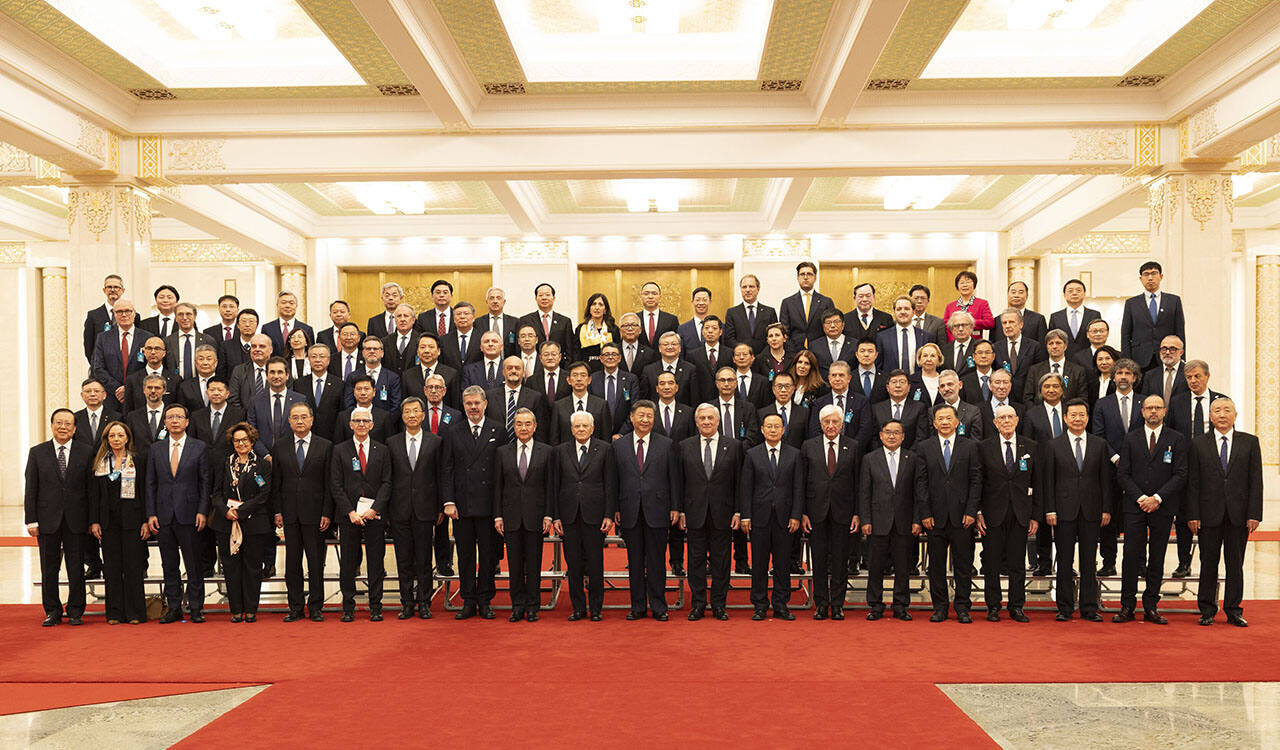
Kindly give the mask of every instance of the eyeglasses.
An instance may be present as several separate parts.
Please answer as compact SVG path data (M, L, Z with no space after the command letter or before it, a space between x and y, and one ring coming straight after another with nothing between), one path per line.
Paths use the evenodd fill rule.
M1178 352L1182 350L1182 348L1177 346L1161 346L1159 349L1160 352Z
M374 420L368 419L354 419L354 418L350 420L352 424L372 424Z

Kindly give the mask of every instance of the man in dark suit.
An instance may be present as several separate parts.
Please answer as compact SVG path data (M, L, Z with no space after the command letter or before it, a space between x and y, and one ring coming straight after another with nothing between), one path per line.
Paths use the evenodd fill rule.
M676 401L678 387L673 374L664 372L658 376L657 391L658 399L654 404L655 409L654 432L670 439L674 443L678 443L696 432L693 417L693 407L688 407ZM625 435L631 433L633 428L629 418L621 429L621 434Z
M528 408L534 413L536 425L549 424L549 409L546 398L523 384L523 364L519 357L508 357L503 363L504 385L487 393L487 403L486 416L502 427L500 442L505 444L514 440L513 422L515 413L519 408Z
M839 309L833 307L824 314L822 324L824 335L821 339L810 341L809 348L817 359L820 373L825 379L833 362L839 361L851 365L854 360L858 339L845 334L846 320Z
M246 308L239 311L236 318L236 325L237 333L231 340L222 340L219 354L220 368L223 372L230 376L238 366L250 360L252 351L252 339L257 334L258 318L256 311L251 308ZM262 359L270 356L270 341L268 337L268 349Z
M1078 279L1070 279L1063 285L1063 296L1067 306L1051 314L1048 321L1049 331L1056 330L1064 331L1068 337L1067 354L1073 354L1089 346L1087 335L1088 324L1092 321L1102 317L1099 311L1084 306L1086 291L1084 283ZM1047 347L1047 333L1045 343Z
M876 368L882 371L901 369L909 375L916 371L917 367L915 356L918 349L925 344L933 341L931 334L913 323L914 307L910 297L898 297L894 302L894 325L884 329L875 335L877 352ZM939 346L946 345L944 340Z
M1134 618L1139 574L1146 579L1143 601L1144 621L1164 625L1168 621L1158 610L1164 567L1164 557L1174 516L1181 513L1188 474L1189 439L1165 425L1166 407L1161 396L1152 395L1143 400L1142 415L1145 424L1142 430L1129 432L1122 443L1117 475L1123 494L1123 517L1125 540L1121 609L1113 618L1113 622L1131 622Z
M995 433L994 418L996 408L1007 405L1014 409L1016 415L1021 423L1025 415L1025 406L1013 398L1012 378L1008 371L1002 368L998 368L993 371L988 384L991 392L990 398L978 404L982 417L983 433L984 439Z
M771 604L775 618L794 621L795 616L789 611L792 537L801 525L805 499L804 472L800 464L800 451L782 442L784 427L780 415L770 415L761 426L764 442L745 451L738 491L738 502L742 523L751 538L752 573L751 602L754 607L753 620L765 620L767 609ZM773 586L771 596L767 586L772 559Z
M416 327L416 316L412 305L400 304L393 315L395 329L382 339L384 354L384 366L399 374L415 366L415 358L421 333Z
M1083 619L1100 622L1096 566L1097 544L1100 527L1110 523L1113 511L1113 468L1104 439L1087 432L1088 416L1087 403L1082 399L1067 401L1065 415L1066 429L1061 436L1049 441L1043 456L1043 506L1046 524L1053 527L1057 558L1056 592L1058 613L1055 619L1062 622L1071 620L1075 602L1072 564L1078 545L1080 560L1079 585L1079 607Z
M314 431L331 442L335 434L338 417L344 406L344 383L329 372L330 350L323 344L314 344L307 353L312 373L292 382L292 389L302 395L313 411Z
M802 469L804 477L804 511L801 521L801 529L808 534L811 542L815 608L813 618L842 620L848 581L848 563L850 559L850 542L860 533L855 492L863 450L862 446L843 434L843 413L835 405L827 405L819 416L822 433L804 442L801 449Z
M863 282L853 288L855 308L843 317L845 333L855 341L870 338L874 339L882 331L893 327L894 319L889 313L875 308L875 288L871 283Z
M183 379L178 387L177 396L177 402L187 406L188 410L193 413L207 406L208 402L206 393L209 380L219 374L217 347L210 345L201 345L194 351L194 361L195 371L192 377Z
M1141 398L1133 387L1141 376L1141 369L1133 360L1119 359L1113 366L1112 377L1116 387L1115 391L1095 403L1090 420L1090 431L1105 439L1108 449L1108 455L1113 464L1118 464L1126 435L1135 430L1139 431L1143 423L1141 408ZM1099 577L1115 576L1119 532L1123 530L1124 523L1113 523L1101 528L1099 546L1102 563L1098 573ZM1121 489L1117 484L1115 491L1118 498Z
M350 305L344 300L333 300L329 306L329 314L332 325L316 333L315 343L324 345L329 349L331 356L335 356L339 348L338 341L338 336L342 326L350 321Z
M658 359L658 354L655 348L646 345L639 341L639 336L641 329L641 324L638 316L633 313L626 313L618 320L621 339L620 345L622 358L619 366L625 371L640 376L646 367Z
M381 340L370 337L363 343L364 365L344 381L344 403L347 409L352 409L356 403L352 385L359 376L367 376L373 381L374 389L373 406L385 410L393 420L398 419L400 402L404 396L399 375L382 365L383 347Z
M468 364L463 368L460 387L464 388L471 385L478 385L487 390L497 387L502 384L502 372L503 346L498 333L487 331L482 332L474 331L480 338L481 357L475 361Z
M944 370L938 377L938 388L941 404L950 405L954 410L958 419L957 434L962 437L967 437L975 441L983 439L983 429L980 409L972 404L962 400L960 396L963 386L953 370ZM936 436L936 428L930 411L928 416L922 419L918 426L917 444L924 439Z
M1096 371L1095 359L1098 349L1106 345L1109 335L1109 324L1103 319L1099 318L1090 322L1086 329L1087 347L1083 347L1069 356L1084 369L1092 384L1096 379L1095 371Z
M555 490L553 447L533 439L537 426L533 412L526 408L519 408L514 416L515 440L498 448L494 467L493 510L495 530L505 539L510 578L509 590L512 606L509 622L537 621L540 602L542 535L551 531L552 512L551 504Z
M1145 371L1142 380L1142 395L1160 394L1168 403L1181 394L1189 391L1184 363L1182 359L1184 351L1182 340L1175 336L1168 336L1161 343L1158 351L1159 363Z
M958 434L960 420L954 405L945 404L933 407L932 418L935 436L920 442L918 451L924 460L928 481L928 508L920 523L928 532L928 572L933 612L930 622L942 622L948 618L947 582L946 578L948 551L953 565L955 582L954 605L959 623L970 623L974 541L971 529L975 521L982 489L981 459L978 454L978 438L970 439Z
M588 392L597 397L604 399L611 429L614 435L621 434L624 425L628 424L630 407L633 400L640 398L638 377L620 367L622 346L614 341L602 345L600 359L603 369L592 374Z
M369 318L365 329L367 335L381 339L395 330L394 317L395 310L403 301L403 289L397 282L385 282L381 288L381 299L384 306L384 311ZM435 331L434 327L430 330Z
M306 402L305 396L287 388L288 376L287 363L285 358L274 356L268 362L266 368L267 388L257 394L249 404L247 410L248 422L259 432L259 438L254 448L260 458L270 454L276 438L289 433L288 416L292 404ZM273 562L274 556L268 562Z
M387 411L374 405L374 386L371 378L364 374L356 374L348 385L350 386L355 400L354 408L346 409L339 413L333 441L335 444L351 439L354 433L350 430L350 422L354 410L359 408L370 409L374 423L369 435L372 440L383 444L395 432L395 421Z
M1025 282L1016 279L1008 285L1007 292L1007 300L1008 306L1004 312L1016 312L1022 324L1021 332L1031 341L1042 342L1048 330L1047 320L1044 315L1026 307L1029 291ZM994 345L1006 340L1008 336L1002 325L998 325L990 332L990 339Z
M262 334L255 334L251 340L248 360L236 366L231 372L229 379L231 403L247 410L254 396L266 389L266 365L271 356L271 343L269 338Z
M995 342L995 359L997 366L1007 369L1013 377L1013 392L1020 401L1025 391L1028 374L1034 365L1047 357L1042 344L1027 333L1024 319L1020 317L1017 311L1010 309L1001 314L999 322L1003 334L1000 341ZM1047 331L1042 334L1042 339L1047 335Z
M45 627L59 624L64 613L58 583L61 564L65 560L69 587L66 614L71 625L81 625L86 601L83 543L88 531L89 510L88 485L94 451L91 445L74 440L76 416L67 408L54 410L51 419L53 438L30 448L25 471L24 517L27 533L37 539L39 550Z
M674 332L678 330L680 323L677 316L659 309L661 301L661 287L655 282L649 281L642 286L640 292L642 310L635 313L641 319L641 329L639 339L643 344L652 348L656 347L656 343L662 334L669 331Z
M726 310L722 342L731 349L739 343L746 343L750 345L757 356L767 348L765 333L768 326L779 321L775 309L759 302L760 281L753 273L742 276L739 286L743 302Z
M920 521L929 510L928 478L922 457L901 447L906 430L901 422L891 420L881 427L879 435L882 448L867 453L859 468L858 511L862 533L868 537L869 559L867 602L870 609L866 619L872 621L881 619L884 611L883 586L887 558L892 557L894 572L892 607L894 618L906 621L913 619L908 611L912 548L922 529Z
M593 415L585 411L572 413L570 420L571 439L557 446L553 458L558 485L551 513L554 517L554 533L562 537L567 571L567 582L572 610L567 620L577 621L589 616L592 621L601 621L603 604L603 550L605 535L612 525L612 518L617 509L617 485L614 453L608 441L592 438L595 427Z
M496 464L496 449L507 441L501 420L486 419L486 393L476 385L464 390L461 398L466 419L445 432L445 454L451 462L452 486L443 488L445 514L453 523L457 552L462 607L455 619L467 619L478 614L485 619L493 619L494 615L490 603L495 593L494 574L497 561L493 517L493 469ZM509 357L507 361L519 364L519 358Z
M520 318L520 324L531 326L535 330L539 342L551 340L559 344L562 355L572 350L573 323L570 318L553 311L556 294L554 288L550 284L542 283L535 288L535 298L537 310Z
M152 442L165 438L165 432L163 412L166 405L163 400L164 390L164 380L157 376L149 376L144 382L144 391L145 401L142 406L125 414L124 419L134 437L135 447L139 450L145 450Z
M1210 626L1217 612L1218 566L1220 555L1225 557L1226 579L1223 606L1228 622L1241 628L1248 625L1242 614L1243 580L1243 563L1249 535L1257 529L1262 519L1263 505L1262 459L1258 440L1255 435L1235 430L1236 408L1230 398L1223 397L1210 404L1210 419L1214 431L1194 438L1190 460L1186 515L1191 528L1200 538L1201 562L1198 602L1200 612L1199 625Z
M992 435L980 442L978 454L982 476L982 489L976 521L979 534L984 536L982 559L987 620L995 622L1000 620L1001 598L1000 577L1007 570L1008 579L1008 612L1014 621L1024 623L1029 621L1024 612L1026 571L1022 563L1027 539L1036 532L1041 516L1040 499L1037 493L1038 463L1036 442L1016 433L1019 418L1012 405L996 407Z
M689 551L690 622L703 619L708 602L708 572L712 581L709 599L714 618L727 621L727 593L729 584L731 533L739 528L741 516L736 492L743 458L743 449L739 441L726 439L720 434L719 413L708 404L702 404L694 411L698 434L684 439L678 445L686 502L684 510L679 517L679 528L687 534Z
M83 328L83 343L86 359L91 365L97 337L102 333L110 329L114 321L113 304L126 291L120 276L112 274L105 277L103 291L106 298L105 304L94 308L87 312Z
M175 287L165 284L155 290L153 297L158 314L138 322L139 327L163 339L173 332L176 326L174 311L176 305L180 300L179 294Z
M584 362L574 362L568 366L567 380L571 391L568 396L557 400L552 411L549 441L550 445L558 445L573 440L571 421L571 415L576 412L586 412L592 414L596 438L606 442L610 441L613 433L606 404L604 400L587 392L591 377L588 365Z
M723 436L745 442L747 448L757 445L761 439L761 430L760 419L755 408L739 395L734 378L733 368L721 368L716 374L716 383L718 395L712 403L720 414L720 429Z
M973 353L974 346L981 338L974 335L974 321L971 314L958 310L948 318L947 327L954 340L939 344L943 354L943 361L940 369L948 369L956 371L959 376L963 376L975 368Z
M1213 401L1226 395L1209 389L1210 372L1208 363L1202 360L1190 360L1183 368L1183 377L1188 390L1175 389L1176 393L1170 401L1165 424L1190 439L1213 430L1208 418L1209 406ZM1176 531L1178 563L1171 575L1175 578L1189 577L1193 554L1193 538L1183 513L1178 512L1174 527Z
M789 332L786 350L793 353L807 347L810 340L817 341L822 335L821 321L826 311L835 307L832 299L816 291L817 271L816 265L810 261L802 261L797 266L797 280L800 288L796 293L783 299L780 306L779 319Z
M1038 402L1039 382L1046 373L1058 374L1062 377L1065 401L1085 396L1086 389L1087 374L1082 367L1068 357L1068 338L1066 332L1056 328L1049 331L1046 337L1046 345L1047 357L1031 366L1027 373L1022 398L1023 403L1030 406Z
M774 400L763 409L758 411L758 416L761 420L769 414L777 414L783 418L785 427L783 442L797 448L801 447L809 436L808 429L810 422L810 410L807 406L795 404L793 400L794 388L794 377L784 372L775 376L772 385Z
M447 389L443 376L434 373L428 378L424 387L426 403L425 408L424 429L442 438L465 421L463 413L446 405L445 401ZM450 577L454 575L453 561L453 544L450 532L451 523L449 517L441 515L434 529L434 551L436 563L436 570L439 576Z
M453 334L455 330L455 323L452 309L454 289L452 283L444 279L438 279L431 284L431 295L433 306L423 311L417 318L416 325L420 331L433 333L441 339L442 345L445 338Z
M772 397L769 379L765 374L755 369L755 355L749 346L740 343L733 348L733 366L735 371L734 375L738 382L739 396L758 409L767 405Z
M162 624L176 622L182 618L183 591L179 560L187 575L186 599L190 622L203 622L204 580L197 534L205 527L210 505L211 475L207 444L187 434L188 412L185 406L173 403L164 410L165 437L150 446L147 464L145 503L150 532L156 535L161 554L167 612L159 619Z
M680 324L677 330L681 340L682 351L686 354L702 346L705 342L702 332L703 322L708 318L711 301L711 291L705 287L698 287L693 290L691 299L694 313L691 319Z
M971 347L971 356L975 365L973 369L961 376L962 392L962 398L969 403L980 406L984 402L989 402L991 398L990 380L996 370L1001 369L994 364L995 357L994 348L990 341L979 339Z
M1145 367L1155 367L1160 350L1166 337L1175 336L1185 343L1185 323L1180 297L1160 290L1163 278L1162 267L1158 262L1152 260L1143 263L1139 270L1139 276L1144 292L1126 300L1123 313L1121 335L1121 350L1123 355L1133 359Z
M931 298L931 292L928 287L922 284L914 284L907 293L913 305L911 323L928 334L932 342L944 342L946 338L946 328L943 319L927 312ZM898 338L902 338L899 333Z
M865 448L874 435L874 424L870 402L855 389L850 388L851 369L847 363L840 362L833 364L829 373L830 392L816 399L811 406L808 434L815 435L821 432L818 416L822 408L829 404L834 404L845 413L844 434L852 438Z
M632 405L632 433L616 441L613 446L617 472L618 508L614 518L626 542L631 606L627 620L643 619L650 610L658 621L668 621L665 593L665 569L662 552L667 543L668 528L677 523L682 506L683 492L679 462L674 443L668 438L654 432L655 407L652 401L641 400Z
M888 421L896 421L905 426L906 430L901 446L911 450L919 431L918 426L922 418L926 419L927 408L920 401L909 399L910 381L906 372L900 369L894 369L887 374L886 387L888 399L872 405L873 437L866 442L865 453L882 447L877 438L880 432Z
M545 419L539 421L539 442L547 442L551 429L551 422L547 417L557 401L570 395L571 389L568 383L567 371L563 365L567 365L559 346L555 341L539 343L539 355L540 365L533 375L525 377L525 387L544 402L544 407L540 413Z
M349 322L339 326L337 333L337 347L331 354L329 369L329 373L340 381L357 370L363 363L362 346L364 341L367 337L362 334L356 324Z
M681 340L679 334L669 333L662 336L659 343L660 358L645 367L641 375L641 379L645 390L645 397L652 400L657 398L656 383L659 372L672 372L675 376L678 387L676 399L686 406L693 406L701 402L702 397L708 397L712 394L701 394L698 389L694 368L692 364L680 358L681 350Z
M470 302L459 302L453 309L454 329L441 340L441 359L456 370L462 371L464 367L481 359L483 355L481 348L481 333L474 328L475 309Z
M107 392L100 382L93 378L88 378L82 382L81 395L85 408L75 412L75 438L96 450L103 430L109 422L123 419L119 412L109 409L104 404Z
M292 622L302 619L305 604L310 621L323 622L325 544L323 536L332 523L335 511L329 480L332 444L329 440L313 432L314 416L310 404L296 403L290 407L288 419L291 432L289 439L278 439L272 450L271 494L276 526L283 530L285 542L285 576L289 611L283 621ZM304 588L303 569L304 554L308 573Z
M716 371L722 367L732 366L732 350L724 346L720 319L713 315L708 315L703 321L703 344L684 353L684 359L694 366L698 394L711 394L716 392L714 381Z
M329 467L329 483L339 527L340 561L340 587L342 595L342 622L350 622L354 619L356 583L363 551L367 556L367 580L370 621L382 621L382 598L385 575L386 515L389 511L392 475L390 454L387 446L370 438L373 421L372 412L360 406L352 411L349 422L353 438L333 445Z
M499 357L513 356L519 353L517 338L519 326L519 318L504 313L505 303L505 292L497 287L491 287L486 293L487 314L480 316L475 323L475 331L479 334L491 331L496 333L501 344Z
M145 362L142 368L130 374L125 381L125 393L123 403L125 414L138 408L144 403L143 384L144 379L151 376L161 377L165 381L164 403L169 404L177 401L182 380L175 371L165 369L164 363L166 351L164 343L159 337L152 336L144 342L143 353Z
M1025 421L1021 422L1022 432L1044 449L1048 447L1051 441L1065 434L1066 419L1062 377L1051 373L1046 373L1040 377L1039 389L1040 397L1039 401L1025 406ZM1035 539L1028 541L1027 555L1034 576L1052 576L1052 566L1055 530L1051 524L1039 524ZM1112 487L1113 493L1118 488Z
M439 361L440 353L440 345L434 333L422 333L418 340L416 364L409 364L402 374L402 393L406 395L423 396L426 379L431 375L438 374L444 379L447 391L443 401L454 410L460 408L460 394L465 387L462 383L458 371Z
M220 347L223 342L234 339L237 333L236 326L237 317L240 309L240 300L234 295L224 294L219 297L218 302L219 323L205 328L202 332L216 340Z
M247 420L246 412L241 408L231 405L228 400L229 389L225 380L216 376L209 381L207 390L210 400L208 406L191 413L189 430L193 436L206 444L211 462L218 461L228 455L231 448L226 439L226 432L231 426ZM135 441L139 438L135 432Z
M179 303L175 309L176 328L164 341L166 352L164 363L165 369L173 372L184 381L196 376L196 357L199 347L206 345L216 350L220 341L197 330L195 326L196 314L196 307L189 303Z
M401 609L397 619L408 619L416 613L421 619L430 619L430 601L434 591L432 568L433 532L443 515L443 489L451 486L450 463L444 459L443 440L423 427L426 416L425 402L414 395L405 400L401 410L404 431L390 438L387 444L391 459L391 479L390 516L399 582Z
M879 353L877 345L872 339L865 339L858 342L855 352L855 363L851 372L852 382L851 387L858 391L873 404L875 404L888 399L887 386L887 372L878 370L876 364L879 358Z

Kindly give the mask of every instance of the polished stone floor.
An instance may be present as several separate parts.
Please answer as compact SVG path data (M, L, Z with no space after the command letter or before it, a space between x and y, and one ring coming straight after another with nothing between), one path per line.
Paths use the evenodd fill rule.
M1122 749L1133 750L1176 747L1182 750L1205 748L1274 748L1280 746L1280 683L1236 683L994 684L968 684L940 685L940 689L1002 747L1036 749L1088 747L1092 750Z

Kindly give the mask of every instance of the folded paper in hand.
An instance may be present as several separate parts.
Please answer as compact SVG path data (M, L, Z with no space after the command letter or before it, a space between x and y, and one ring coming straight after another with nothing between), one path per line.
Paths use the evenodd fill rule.
M361 496L357 502L356 511L358 514L362 514L370 509L374 503L374 499Z

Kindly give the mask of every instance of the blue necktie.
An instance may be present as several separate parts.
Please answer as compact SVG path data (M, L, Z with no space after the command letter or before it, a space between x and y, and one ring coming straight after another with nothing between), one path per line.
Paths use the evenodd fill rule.
M748 396L748 389L746 379L746 375L740 375L740 396L745 400Z
M516 408L515 397L515 392L511 390L508 391L509 396L507 408L506 421L506 430L510 442L514 442L515 438L514 433L514 413Z
M787 416L786 407L783 407L780 412L780 415L784 425L784 431L788 424L788 420Z
M944 466L949 473L951 461L951 456L950 439L944 440L943 447Z
M315 404L318 406L321 400L323 391L324 381L323 377L321 376L316 378L315 397Z
M192 358L193 354L190 334L184 334L183 365L183 378L191 378L193 373L192 368Z
M863 372L863 382L864 394L870 399L872 387L872 378L870 372Z
M1006 439L1005 444L1005 461L1007 470L1011 472L1013 471L1015 460L1012 445L1012 441Z
M1220 452L1220 460L1223 472L1227 472L1228 458L1228 443L1227 439L1224 435L1221 439L1222 445Z
M748 312L747 317L750 331L754 334L756 317L755 318L754 305L750 305L747 309Z
M908 331L904 327L902 330L902 341L900 349L900 368L907 373L911 373L910 362L908 355L909 346L908 337Z
M1052 431L1055 438L1061 435L1062 429L1061 421L1055 407L1052 414Z
M305 440L297 440L297 466L300 471L305 461Z
M1158 309L1156 300L1156 296L1153 292L1150 297L1149 304L1149 311L1152 322L1154 325L1156 323L1158 316Z
M981 388L983 395L984 401L990 401L991 397L991 392L988 383L990 377L984 375L981 379Z

